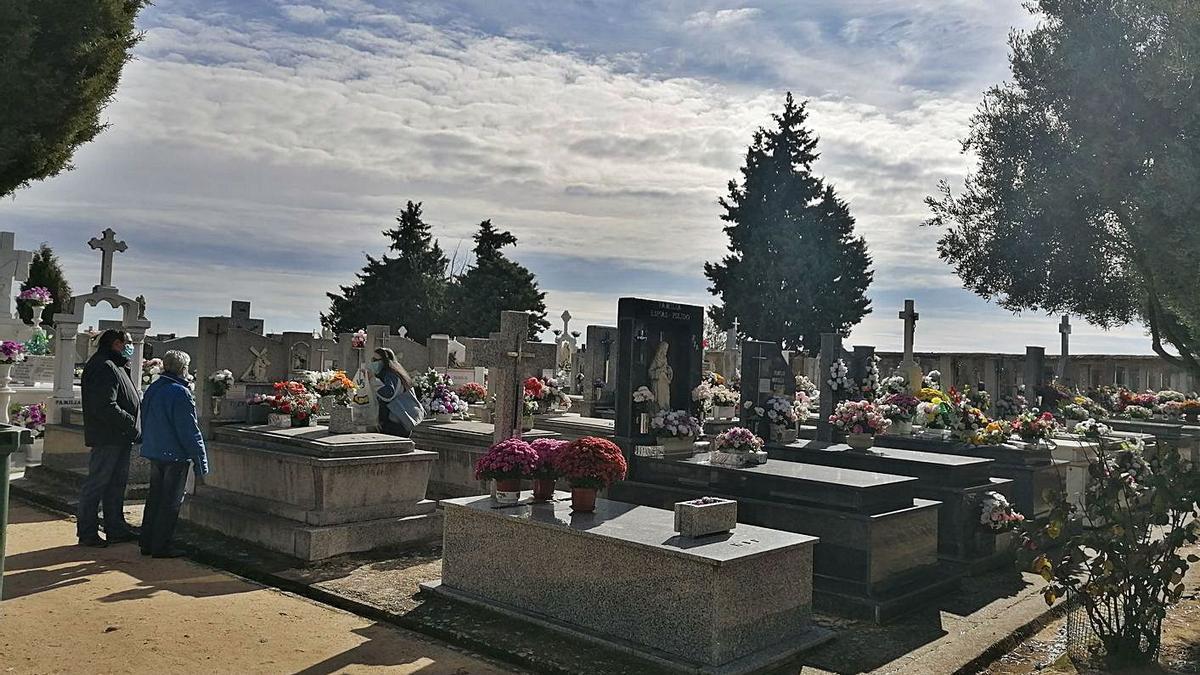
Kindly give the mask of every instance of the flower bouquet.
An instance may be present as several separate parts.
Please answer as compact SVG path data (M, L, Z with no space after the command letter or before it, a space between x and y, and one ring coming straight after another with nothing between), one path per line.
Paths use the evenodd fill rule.
M1011 427L1009 423L1004 421L994 420L988 422L983 428L979 430L970 438L968 442L973 445L978 445L995 446L1002 445L1008 441L1011 434Z
M847 392L851 386L848 374L848 368L846 362L842 359L837 359L830 366L827 383L831 391L836 392Z
M434 416L435 420L442 423L451 421L455 418L464 415L468 409L467 404L460 399L450 385L439 383L433 387L428 398L423 401L427 411Z
M319 408L316 396L302 383L297 381L283 381L274 383L272 395L256 397L258 402L269 407L268 424L280 428L308 426Z
M1112 434L1112 428L1092 418L1078 422L1075 426L1073 430L1075 434L1081 437L1092 440L1099 440Z
M955 413L952 424L953 437L963 441L968 441L985 428L989 421L982 411L974 406L966 399L962 397L953 407Z
M1058 410L1060 415L1064 421L1064 425L1067 431L1072 431L1078 422L1089 419L1091 416L1090 412L1085 406L1078 403L1073 399L1060 402Z
M553 496L556 479L561 476L557 464L558 458L570 444L568 441L546 438L540 438L529 444L537 456L537 463L532 475L534 485L533 498L535 502L542 502L549 501Z
M528 443L518 438L509 438L493 445L487 451L475 464L475 479L480 480L495 480L495 500L502 504L515 504L520 498L520 479L532 477L539 466L538 454Z
M222 369L214 372L208 376L210 395L214 397L224 397L228 392L234 382L233 374L228 370Z
M741 427L732 427L718 435L712 442L712 452L710 458L710 464L720 466L743 467L748 465L765 463L767 459L767 453L763 450L764 441L748 429Z
M1184 416L1184 402L1171 400L1162 403L1159 407L1160 412L1169 418L1176 420Z
M1144 406L1133 404L1125 406L1120 416L1133 420L1151 420L1153 417L1153 411L1149 408Z
M651 433L655 436L657 444L663 446L665 454L679 453L690 452L702 433L701 422L686 411L660 411L651 418Z
M1027 411L1027 401L1023 394L1018 393L1013 395L1006 395L999 397L996 403L996 411L997 417L1001 419L1010 420Z
M1180 392L1172 390L1162 390L1157 393L1157 401L1161 404L1172 402L1182 403L1187 399L1186 395Z
M337 405L344 406L349 405L358 387L347 375L344 371L338 370L320 374L315 386L316 394L333 397Z
M468 382L459 387L457 391L459 398L469 405L475 405L484 403L487 398L487 390L482 384L475 382Z
M1057 427L1053 414L1046 412L1039 415L1034 412L1025 412L1017 416L1011 423L1011 430L1026 443L1028 449L1032 449L1051 438Z
M43 307L52 303L53 299L51 292L47 287L31 287L21 292L17 297L18 302L22 302L32 307Z
M435 387L439 385L444 385L451 388L455 387L452 378L448 375L439 373L435 370L431 368L416 376L413 383L413 392L418 400L425 401L431 398Z
M714 385L711 390L711 400L713 408L713 414L714 418L724 420L733 419L736 413L740 397L740 393L725 385Z
M1184 415L1187 420L1192 423L1196 423L1198 418L1200 415L1200 400L1192 399L1188 399L1183 402L1182 409Z
M773 396L764 401L762 417L770 424L770 433L772 441L787 444L795 441L799 419L796 409L796 401L794 397Z
M691 398L698 416L707 417L712 404L712 389L714 385L706 378L702 378L701 382L691 391Z
M367 337L366 331L363 329L359 329L350 336L350 345L352 349L364 349L366 345Z
M1025 520L1024 516L1015 510L1005 496L997 492L986 492L981 500L981 512L979 521L982 526L993 532L998 533L1008 531Z
M39 403L25 405L15 404L10 414L13 425L22 427L29 430L34 439L39 438L44 434L47 422L46 403Z
M880 412L893 424L890 433L901 436L906 436L912 434L912 425L914 418L917 414L921 401L915 397L903 392L891 394L883 398Z
M158 379L161 375L163 371L163 363L161 359L153 358L144 361L142 365L141 384L143 388L147 387Z
M11 340L5 340L0 343L0 366L10 366L25 360L25 348L22 343ZM6 373L3 377L8 377Z
M894 375L883 379L880 384L881 393L885 398L891 395L907 393L908 389L906 377L899 375Z
M620 448L609 440L593 437L582 437L572 442L555 457L555 466L570 483L572 488L572 507L574 511L585 512L594 511L597 490L608 486L612 483L625 477L627 472L627 465Z
M873 446L875 435L885 433L890 423L878 410L872 401L863 400L861 401L845 401L838 404L828 421L834 428L847 436L847 444L856 450L865 450Z

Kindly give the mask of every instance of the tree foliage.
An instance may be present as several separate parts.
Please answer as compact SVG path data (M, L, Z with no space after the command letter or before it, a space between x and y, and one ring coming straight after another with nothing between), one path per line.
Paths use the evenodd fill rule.
M57 258L49 246L44 243L33 254L30 265L28 281L22 282L21 291L36 287L46 287L50 292L54 299L43 311L42 325L49 328L54 326L53 318L54 314L62 311L62 307L72 296L72 291ZM24 303L18 303L19 318L28 323L32 321L32 309Z
M377 258L367 255L367 263L357 275L358 282L340 288L340 293L328 293L331 303L329 312L321 317L322 324L336 332L351 332L371 324L387 324L392 332L404 325L411 339L422 342L431 334L443 331L448 260L439 245L432 237L430 226L422 220L421 204L410 201L396 219L397 226L383 232L391 241L389 248L395 255L387 255Z
M978 163L957 196L945 182L928 202L933 214L926 224L945 230L937 248L970 290L1009 309L1076 314L1104 328L1140 321L1149 328L1154 352L1200 376L1200 197L1200 87L1200 13L1186 0L1040 0L1029 7L1042 16L1036 29L1011 35L1013 81L990 88L973 119L963 149L978 156Z
M535 334L549 328L544 301L545 293L539 290L534 276L528 269L506 257L502 251L503 247L516 245L517 239L511 233L495 228L489 220L484 220L474 238L475 264L458 277L450 291L448 320L457 336L485 337L499 329L501 310L525 310L531 312L531 331Z
M864 239L854 235L854 220L846 203L838 198L832 186L812 172L817 140L805 126L807 115L804 104L797 104L789 92L782 113L774 115L775 128L757 130L747 152L740 183L730 180L727 197L720 199L730 253L717 263L705 263L705 273L711 284L709 290L722 301L709 310L720 327L728 327L737 316L741 332L755 339L780 342L788 349L801 349L812 355L819 350L821 332L846 334L871 310L865 292L873 277Z
M98 117L113 96L124 64L131 58L131 49L142 37L135 29L135 17L150 0L6 0L0 3L0 197L6 196L36 180L42 180L72 168L71 159L76 148L92 139L105 128Z

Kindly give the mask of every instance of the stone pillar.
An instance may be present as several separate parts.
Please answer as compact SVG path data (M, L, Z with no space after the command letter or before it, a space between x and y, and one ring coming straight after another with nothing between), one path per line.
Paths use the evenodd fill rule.
M816 383L820 391L819 404L819 416L817 420L817 432L816 437L818 441L833 442L833 429L827 420L832 414L838 398L845 394L839 392L835 393L829 388L830 368L834 362L842 357L842 340L840 335L833 333L821 333L821 345Z
M1044 368L1045 348L1038 346L1027 346L1025 360L1023 366L1023 375L1026 392L1027 403L1032 407L1041 407L1039 391L1044 383Z
M55 325L55 353L54 386L53 394L54 400L54 408L51 412L50 421L54 423L63 423L59 409L65 405L71 405L75 403L74 376L78 323L59 320Z

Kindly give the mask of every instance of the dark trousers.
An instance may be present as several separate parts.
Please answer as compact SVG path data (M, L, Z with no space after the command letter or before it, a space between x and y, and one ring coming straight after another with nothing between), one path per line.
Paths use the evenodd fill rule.
M149 493L145 506L140 542L141 551L153 554L160 554L167 552L176 525L183 500L188 473L191 467L191 461L169 461L151 460L151 467Z
M381 412L379 418L379 427L380 433L407 438L411 435L402 424L392 421L390 417L387 413L386 408L381 406Z
M123 534L129 528L124 519L123 509L130 464L131 444L93 447L90 452L88 475L82 487L77 516L77 536L81 539L98 538L98 509L103 506L105 532L110 536Z

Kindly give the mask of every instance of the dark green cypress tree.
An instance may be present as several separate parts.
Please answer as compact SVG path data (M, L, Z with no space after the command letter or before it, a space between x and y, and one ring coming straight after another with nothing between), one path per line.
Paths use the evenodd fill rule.
M54 314L62 311L63 304L72 297L72 290L55 255L49 246L43 243L33 255L30 264L28 280L21 284L22 291L35 287L43 287L48 289L55 300L43 310L42 325L49 328L54 326L53 318ZM20 318L27 323L32 322L32 310L24 303L17 303Z
M832 187L812 173L817 140L805 126L807 115L804 104L797 104L789 92L782 114L773 115L775 127L757 129L747 153L741 184L730 180L728 196L720 199L730 253L719 262L705 264L705 274L711 283L709 290L722 301L710 310L713 320L727 328L737 316L743 334L760 340L779 341L787 348L817 354L822 332L834 332L845 336L871 309L865 294L873 276L864 239L854 235L854 218Z
M331 303L329 312L321 317L322 324L336 332L351 332L370 324L386 324L394 331L401 326L405 326L411 339L424 342L430 334L445 330L443 323L448 261L437 241L432 238L430 227L421 217L421 204L410 201L396 219L397 226L383 232L391 241L388 249L397 255L384 255L380 259L367 254L367 263L357 275L358 282L340 288L340 293L328 293Z
M533 273L523 266L505 257L500 249L517 244L517 239L511 233L495 228L489 220L484 220L474 238L475 264L467 269L456 281L451 290L449 306L456 335L471 337L485 337L499 328L501 310L523 310L531 312L531 329L535 334L549 328L544 301L545 293L539 290Z

